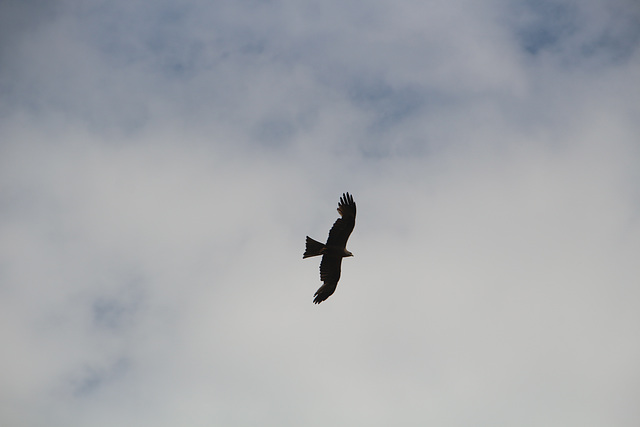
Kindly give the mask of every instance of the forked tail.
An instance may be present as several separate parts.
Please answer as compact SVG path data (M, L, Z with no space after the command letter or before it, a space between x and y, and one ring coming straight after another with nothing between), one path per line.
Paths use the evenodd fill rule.
M302 259L306 258L321 255L324 253L325 248L324 244L313 239L307 236L306 239L306 249Z

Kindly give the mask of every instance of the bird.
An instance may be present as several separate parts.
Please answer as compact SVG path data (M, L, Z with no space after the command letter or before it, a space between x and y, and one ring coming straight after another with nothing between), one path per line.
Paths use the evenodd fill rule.
M320 263L320 278L323 284L316 292L313 299L314 304L318 304L324 301L335 292L341 273L341 263L343 258L354 256L351 252L346 249L346 243L355 226L356 210L356 205L351 195L346 191L340 199L337 210L341 217L336 220L331 229L326 243L324 244L306 236L306 248L302 259L322 255L322 259Z

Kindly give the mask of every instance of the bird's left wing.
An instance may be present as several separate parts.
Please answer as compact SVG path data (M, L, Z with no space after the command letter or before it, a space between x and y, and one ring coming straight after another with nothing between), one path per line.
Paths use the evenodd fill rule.
M320 274L323 284L317 291L314 296L314 303L317 304L325 300L335 292L341 273L341 264L342 258L328 255L325 254L322 259L320 266Z

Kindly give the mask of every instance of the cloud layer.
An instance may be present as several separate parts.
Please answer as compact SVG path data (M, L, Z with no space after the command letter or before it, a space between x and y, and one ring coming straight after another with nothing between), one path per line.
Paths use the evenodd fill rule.
M632 1L519 1L345 2L96 2L84 7L71 2L3 2L0 9L0 328L5 350L0 358L0 422L11 426L334 425L555 425L636 426L640 420L640 344L637 339L640 236L640 117L638 75L640 68L640 8ZM359 215L336 294L317 307L310 302L319 283L317 262L301 259L305 234L322 240L335 219L338 196L346 190L354 194Z

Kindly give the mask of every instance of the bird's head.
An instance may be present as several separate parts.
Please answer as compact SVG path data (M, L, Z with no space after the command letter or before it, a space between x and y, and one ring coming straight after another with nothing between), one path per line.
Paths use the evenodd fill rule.
M353 254L345 248L344 251L344 256L347 257L353 257Z

